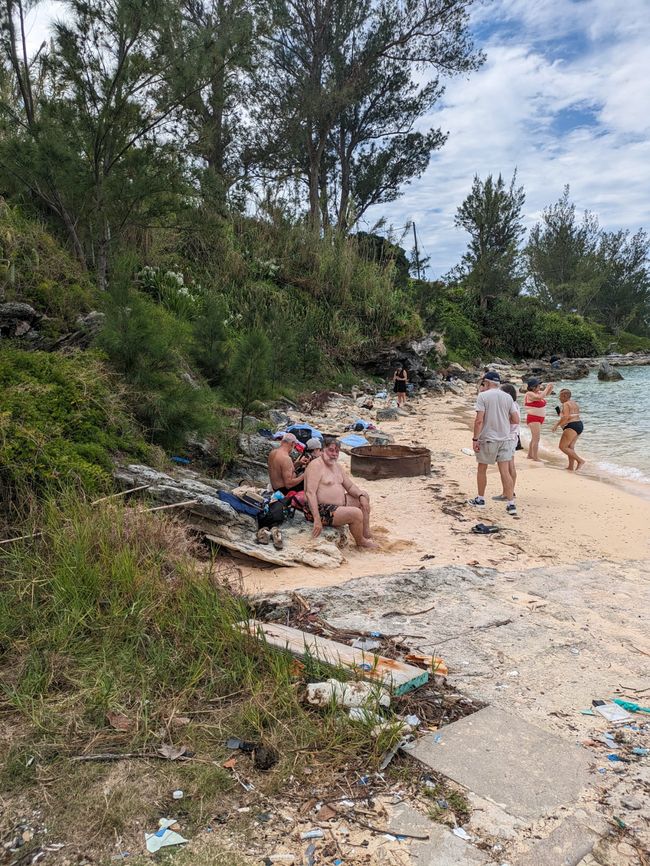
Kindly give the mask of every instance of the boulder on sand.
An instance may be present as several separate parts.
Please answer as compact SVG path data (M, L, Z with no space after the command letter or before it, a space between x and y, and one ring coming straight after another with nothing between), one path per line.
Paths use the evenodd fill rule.
M616 381L623 380L622 374L616 369L612 367L610 363L606 361L602 361L598 369L597 377L599 381Z

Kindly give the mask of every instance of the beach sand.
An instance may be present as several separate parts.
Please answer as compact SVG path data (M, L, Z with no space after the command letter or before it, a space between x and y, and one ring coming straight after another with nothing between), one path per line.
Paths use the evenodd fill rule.
M650 558L650 501L643 488L624 487L589 475L589 463L581 473L566 472L564 456L555 450L543 453L546 463L527 461L525 451L517 452L519 518L507 516L503 502L493 502L491 497L501 492L497 468L489 468L486 509L473 509L466 500L476 495L476 458L461 451L472 446L470 428L473 400L469 392L467 397L424 397L410 402L413 413L381 425L399 444L424 445L432 451L432 476L359 482L371 495L372 509L371 527L380 547L377 551L357 551L352 544L345 551L345 562L336 569L292 568L263 568L238 561L245 591L253 593L310 586L325 586L343 583L351 578L445 565L470 565L512 570L592 560L642 560ZM476 522L495 523L504 528L498 535L478 536L469 531ZM543 437L548 445L557 442L548 423ZM341 454L341 461L349 470L349 457Z

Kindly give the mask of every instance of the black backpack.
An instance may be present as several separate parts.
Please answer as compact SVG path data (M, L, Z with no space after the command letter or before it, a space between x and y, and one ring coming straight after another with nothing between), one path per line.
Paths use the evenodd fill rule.
M282 501L278 500L273 500L265 507L264 512L257 516L258 529L267 528L271 528L274 526L278 526L284 522L285 516L285 510Z

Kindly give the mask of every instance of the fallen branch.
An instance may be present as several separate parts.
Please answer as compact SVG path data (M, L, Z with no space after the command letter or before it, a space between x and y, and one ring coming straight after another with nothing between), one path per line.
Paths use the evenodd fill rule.
M0 541L0 545L9 544L15 542L29 539L41 536L43 534L42 530L34 533L13 538L7 539Z
M145 509L145 512L154 512L162 510L170 509L198 504L198 500L194 499L195 500L190 500L161 506L157 506L152 508Z
M155 758L162 759L162 756L155 753L132 752L130 753L108 753L88 755L71 756L70 760L75 762L112 761L117 761L126 759L147 758Z
M380 615L384 618L395 616L415 616L422 615L431 611L435 609L435 605L428 608L423 610L410 612L406 611L390 611Z
M151 484L145 484L137 487L122 491L117 493L102 497L90 503L91 507L108 500L110 500L143 490L149 488Z
M513 619L507 619L503 620L500 620L480 626L476 626L455 635L436 641L436 645L448 642L470 634L475 631L480 630L484 630L492 628L501 627L512 623Z

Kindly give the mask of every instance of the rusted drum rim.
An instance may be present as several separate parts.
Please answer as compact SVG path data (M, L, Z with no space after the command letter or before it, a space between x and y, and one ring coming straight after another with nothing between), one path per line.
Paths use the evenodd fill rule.
M429 449L422 447L415 447L396 445L374 445L351 448L351 470L353 475L360 476L370 480L374 479L400 477L410 477L430 474L431 462L431 454Z

